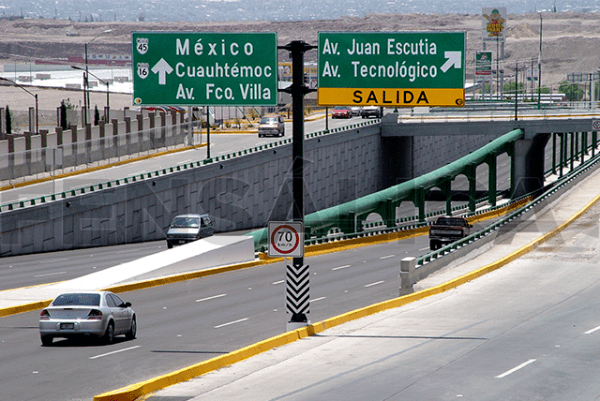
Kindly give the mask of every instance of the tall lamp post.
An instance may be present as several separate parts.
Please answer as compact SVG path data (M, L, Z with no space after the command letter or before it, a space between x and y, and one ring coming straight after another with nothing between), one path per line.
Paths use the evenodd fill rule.
M541 72L541 68L542 46L542 13L540 13L540 26L539 45L538 66L538 110L541 109L541 79L542 81Z
M109 86L110 82L108 80L104 80L100 78L94 74L80 67L72 65L71 68L78 70L80 70L84 72L84 77L85 78L87 83L87 78L88 74L91 75L97 79L101 83L106 85L107 89L106 88L107 100L107 110L111 109L110 108L109 99ZM108 122L108 116L106 116L106 122ZM89 100L88 98L88 107L90 107Z
M36 134L39 133L39 129L38 110L38 94L31 93L31 92L21 85L17 83L16 82L6 78L0 77L0 81L5 81L10 83L18 87L23 90L27 93L35 98L35 128Z
M84 77L85 85L85 91L87 103L87 107L89 108L90 103L89 94L88 73L89 75L88 66L88 45L93 41L103 34L108 33L112 31L111 28L100 33L90 40L91 41L86 42L84 47L85 51L85 71L86 73ZM87 110L85 110L84 115L84 120L86 126L87 124Z

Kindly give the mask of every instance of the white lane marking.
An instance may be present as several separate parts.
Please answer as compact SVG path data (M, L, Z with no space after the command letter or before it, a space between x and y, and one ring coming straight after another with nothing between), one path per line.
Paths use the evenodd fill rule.
M340 266L332 269L332 271L334 271L344 269L352 266L350 265L342 265L344 266Z
M325 297L319 297L321 298L317 298L309 300L309 303L316 302L327 298Z
M248 318L243 318L238 320L226 323L216 326L213 327L216 329L221 328L226 326L242 322L250 319Z
M427 247L419 249L419 251L430 250L430 247Z
M186 159L188 160L181 161L177 163L177 165L181 165L189 163L193 162L192 161L192 159Z
M377 281L379 282L375 282L370 284L365 285L364 288L366 288L380 284L386 282L384 281Z
M391 258L395 257L395 255L390 255L381 257L380 256L380 260Z
M43 277L57 275L64 274L67 272L65 271L61 271L63 272L48 273L46 274L34 275L34 277Z
M594 328L583 333L584 334L591 334L596 331L600 330L600 326L599 326L595 328Z
M503 373L503 374L496 376L496 378L503 378L515 372L532 363L536 361L536 359L531 359L527 361L508 371Z
M280 281L273 282L272 285L274 285L281 284L285 282L284 280L280 280Z
M42 260L37 263L42 264L46 264L58 262L63 261L67 261L70 259L66 258L54 259L47 260L43 260L43 257Z
M131 249L120 251L114 252L117 254L130 253L139 251L139 250L143 248L134 248L136 249Z
M226 296L228 294L221 294L217 295L201 299L196 300L195 302L202 302L208 300L210 300Z
M127 348L119 350L118 350L103 354L95 356L88 358L91 360L107 356L114 354L131 350L141 347L139 346L135 346Z

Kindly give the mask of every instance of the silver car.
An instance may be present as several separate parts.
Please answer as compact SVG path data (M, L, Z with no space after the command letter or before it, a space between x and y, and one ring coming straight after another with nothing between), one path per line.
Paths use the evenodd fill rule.
M176 216L173 220L167 231L167 246L170 250L174 245L179 245L195 241L199 239L211 236L214 234L214 229L212 223L208 214L188 214Z
M128 340L136 338L137 326L136 314L131 308L131 303L122 301L116 294L106 291L86 291L82 292L64 293L56 297L49 306L41 311L39 321L39 328L42 345L46 346L51 345L55 337L70 338L86 336L90 336L103 339L105 343L112 343L115 336L124 334Z
M277 136L277 137L285 135L285 127L284 118L281 116L266 116L261 118L258 128L258 137L271 136Z

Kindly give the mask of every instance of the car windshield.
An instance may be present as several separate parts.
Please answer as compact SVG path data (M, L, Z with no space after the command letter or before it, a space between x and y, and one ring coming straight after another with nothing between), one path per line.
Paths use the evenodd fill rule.
M275 117L263 117L260 122L260 124L270 124L277 123L277 118Z
M464 220L459 218L438 218L436 225L455 226L464 226Z
M54 300L53 305L54 306L76 305L81 306L100 306L100 294L80 293L70 293L68 294L63 294L59 296Z
M172 227L185 228L196 228L200 227L200 219L196 217L179 217L174 219L171 225Z
M345 110L348 108L345 106L338 106L334 107L334 110Z

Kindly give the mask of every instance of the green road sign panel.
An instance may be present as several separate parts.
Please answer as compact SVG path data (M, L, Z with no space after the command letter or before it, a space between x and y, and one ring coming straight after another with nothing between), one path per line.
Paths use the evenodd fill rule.
M464 106L466 32L318 32L318 80L317 101L320 106L349 105L372 105L388 107L443 106Z
M161 105L200 106L207 105L272 106L277 105L277 33L202 33L180 32L132 32L134 105Z
M492 52L488 52L478 51L475 58L475 75L479 76L484 75L492 75Z

